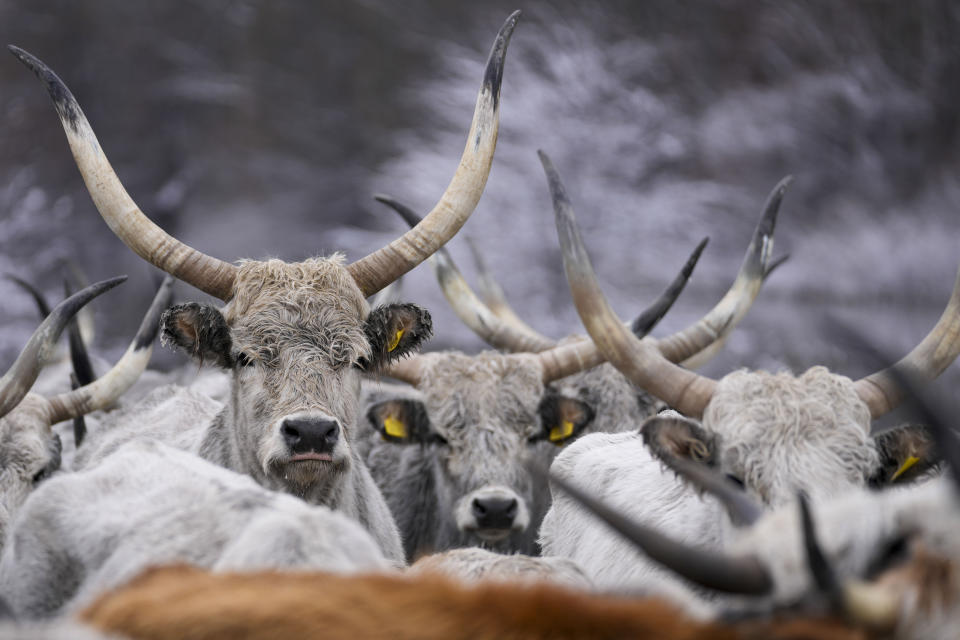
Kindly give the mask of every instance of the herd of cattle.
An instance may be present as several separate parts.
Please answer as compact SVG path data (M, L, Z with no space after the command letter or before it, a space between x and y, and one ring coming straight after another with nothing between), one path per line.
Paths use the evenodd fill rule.
M510 310L497 283L483 270L480 294L473 292L443 246L467 221L483 191L496 146L503 64L519 11L508 18L492 47L460 166L437 205L424 218L384 196L413 228L378 251L348 265L341 254L289 264L280 260L223 262L183 244L150 222L124 190L73 95L46 64L15 46L9 50L46 85L92 200L111 229L133 251L168 274L129 349L112 369L97 379L77 368L74 388L67 387L69 363L57 361L57 340L85 304L123 282L119 277L83 288L50 311L0 385L0 638L235 638L317 637L466 638L956 638L960 630L960 513L956 496L960 441L921 384L935 378L960 354L960 274L944 315L920 345L894 365L856 382L817 366L801 374L739 370L714 381L692 371L714 354L748 310L773 268L773 226L790 179L774 187L733 284L717 305L691 326L664 339L645 337L680 293L706 242L702 242L664 293L628 325L613 313L600 290L558 172L541 151L571 295L587 332L555 343L527 325ZM496 351L417 353L433 331L429 312L415 304L367 302L427 258L456 314ZM156 336L214 370L188 387L176 383L191 375L145 371ZM924 420L877 433L872 422L904 401L918 408ZM224 306L170 303L174 277L220 299ZM86 359L74 332L74 363Z

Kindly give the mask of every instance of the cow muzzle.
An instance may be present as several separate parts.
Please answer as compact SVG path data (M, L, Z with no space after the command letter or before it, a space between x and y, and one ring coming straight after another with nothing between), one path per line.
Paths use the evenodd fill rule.
M287 417L281 424L280 429L281 435L291 454L290 461L294 462L306 460L332 461L332 455L340 437L340 426L338 421L330 419L317 417Z
M470 493L459 502L456 509L456 520L459 530L475 535L485 542L499 542L515 532L522 532L528 527L530 520L529 511L524 500L511 489L500 486L487 486Z

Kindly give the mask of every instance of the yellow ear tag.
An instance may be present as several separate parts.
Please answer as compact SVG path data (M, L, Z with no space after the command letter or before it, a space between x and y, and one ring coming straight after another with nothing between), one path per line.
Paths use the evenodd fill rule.
M903 474L918 462L919 462L919 458L913 456L909 456L894 474L891 478L891 482L895 481L899 477Z
M407 429L403 422L397 419L392 416L388 416L383 423L385 433L390 436L396 438L400 438L402 439L407 437Z
M573 433L574 425L571 421L564 420L559 427L553 427L550 431L549 436L549 440L554 443L558 443L570 437Z
M405 332L405 329L401 328L402 329L398 329L392 340L388 346L388 352L394 351L397 347L401 339Z

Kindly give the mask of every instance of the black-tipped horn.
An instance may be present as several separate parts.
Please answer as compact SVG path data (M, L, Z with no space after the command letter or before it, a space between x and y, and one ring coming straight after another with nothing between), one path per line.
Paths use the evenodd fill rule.
M126 191L106 157L90 125L73 95L62 80L38 58L14 45L7 48L44 83L60 118L72 153L89 192L98 210L113 232L133 251L159 268L204 291L223 300L230 299L237 270L236 266L206 255L172 237L146 217Z
M499 318L476 296L445 247L440 247L430 258L435 269L438 282L445 297L458 318L486 342L497 348L515 352L540 351L553 347L553 341L536 333L528 333ZM407 224L414 228L422 219L412 209L392 198L382 194L376 194L375 199L391 208L401 216Z
M147 366L152 352L152 347L160 327L160 317L165 309L170 306L174 279L168 275L164 279L141 323L139 330L125 353L113 368L94 382L67 393L48 398L50 422L55 423L110 406L133 384Z
M693 417L699 417L709 402L716 385L715 381L679 367L668 361L656 346L633 335L620 321L610 306L601 290L579 231L572 205L553 163L543 151L538 151L548 182L554 206L555 220L567 279L577 311L594 344L603 356L635 384L647 390L684 414Z
M499 100L504 61L509 42L520 15L516 10L508 18L499 32L489 56L467 141L456 173L440 200L416 227L369 255L347 266L348 270L365 296L372 295L425 260L454 236L473 212L486 184L493 158L499 125Z
M10 369L0 380L0 417L4 416L18 404L30 389L38 376L43 362L69 321L78 310L94 298L125 281L128 276L121 276L96 283L71 296L57 305L34 333Z
M656 302L638 316L631 325L631 331L639 338L645 337L670 309L686 285L704 249L709 242L709 238L705 237L695 249L688 259L681 271Z

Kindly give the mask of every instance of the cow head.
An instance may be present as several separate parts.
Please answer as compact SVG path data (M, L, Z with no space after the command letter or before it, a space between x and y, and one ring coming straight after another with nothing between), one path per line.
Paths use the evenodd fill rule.
M814 497L836 496L863 485L880 486L908 481L928 471L937 461L927 429L919 425L905 425L873 437L869 431L869 412L852 388L851 379L831 373L823 367L814 367L801 375L737 372L722 379L701 423L671 410L649 418L640 429L645 442L655 456L666 462L679 458L702 464L720 472L747 490L753 497L768 508L794 501L798 489Z
M351 465L351 433L357 422L360 373L365 370L373 371L416 349L431 335L430 313L413 304L390 304L371 311L340 255L290 265L278 260L243 263L238 272L234 295L222 310L194 303L175 306L163 314L162 327L164 340L207 362L231 371L233 388L221 419L230 426L233 440L253 468L259 469L270 485L316 499L329 494L333 481Z
M134 251L163 270L226 302L222 310L200 305L176 306L164 319L164 335L168 341L205 360L233 370L231 398L214 428L224 433L234 456L241 457L245 472L320 502L331 499L332 481L347 468L350 455L348 436L355 423L357 409L358 365L368 369L417 346L430 331L426 314L414 306L370 313L363 297L373 295L429 256L452 237L466 221L482 193L490 169L498 131L501 82L505 53L520 12L514 12L501 28L488 59L467 142L456 174L439 202L421 224L370 255L346 265L339 256L287 264L275 260L232 264L210 257L165 233L143 214L121 184L75 98L55 73L34 56L14 46L9 49L46 85L83 178L98 210L114 232Z
M473 356L451 351L419 355L418 397L392 398L373 404L366 413L371 427L381 434L382 441L372 455L371 464L407 538L410 557L419 551L480 544L506 550L534 551L532 533L543 514L543 499L535 494L533 482L523 464L532 451L574 438L593 418L593 409L579 400L546 393L537 356L488 352ZM386 462L393 458L418 459L422 474L429 474L430 495L424 497L422 490L410 488L409 496L392 495L385 477L407 472L408 462L399 466ZM428 528L405 524L405 514L412 515L423 508L434 511L430 517L415 516L432 523ZM421 497L424 503L419 506L408 503Z
M421 392L417 398L392 399L372 405L366 416L385 442L375 446L367 458L406 538L408 555L470 544L482 544L506 551L536 552L534 534L550 502L546 485L531 478L525 462L530 455L546 462L554 456L558 447L576 439L599 416L605 416L605 427L621 427L651 408L618 372L605 365L584 373L580 370L596 365L596 348L587 340L576 337L540 353L509 353L485 352L475 356L452 352L421 355L389 370L389 374L412 383ZM683 286L671 286L650 307L662 308L678 296ZM677 277L684 283L689 276L702 245ZM420 445L405 452L387 451L399 444Z
M7 524L37 483L59 469L61 461L61 440L50 428L53 424L110 406L133 384L145 368L152 352L152 344L158 330L160 313L170 302L172 279L165 280L148 311L132 344L117 364L99 379L76 389L49 398L29 392L62 332L76 312L91 300L126 280L124 276L94 284L69 297L54 308L33 335L11 368L0 380L0 543Z
M710 455L725 472L740 481L770 506L791 499L798 488L816 495L830 495L868 482L880 471L881 460L876 443L871 438L871 421L896 406L903 394L889 367L856 382L816 366L800 376L743 371L731 373L718 382L672 364L655 349L630 335L610 308L599 287L559 176L547 156L540 154L550 185L566 273L580 318L600 350L628 378L686 416L703 419L702 427L708 434L702 446L714 439L717 450ZM950 302L936 326L920 344L897 364L930 380L944 370L960 354L960 272Z

